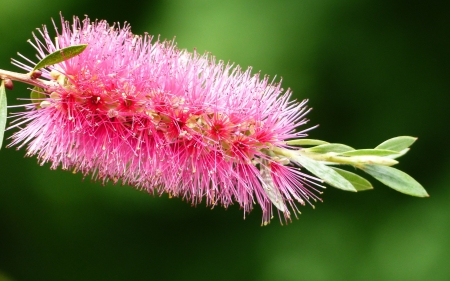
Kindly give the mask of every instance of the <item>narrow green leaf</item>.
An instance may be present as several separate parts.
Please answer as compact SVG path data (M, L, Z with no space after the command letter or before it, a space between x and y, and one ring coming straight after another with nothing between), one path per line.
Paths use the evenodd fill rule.
M417 138L409 136L398 136L400 137L395 137L385 141L376 147L376 149L382 149L391 150L399 152L411 146L417 139Z
M1 149L3 142L4 134L6 126L7 116L7 100L5 87L4 82L5 81L1 80L0 87L0 149Z
M397 169L390 167L386 166L374 165L365 165L360 168L364 171L369 174L384 184L400 192L410 195L420 197L427 197L429 196L423 186L407 174Z
M30 94L30 98L31 98L33 105L34 103L37 109L38 107L38 110L41 106L40 105L43 100L48 97L44 94L43 95L44 90L43 89L38 87L34 87L31 92Z
M37 64L33 69L33 70L37 70L42 68L48 66L62 62L78 55L83 52L86 48L88 44L84 44L80 45L76 45L67 47L56 51L50 54L43 59L39 62Z
M399 152L391 150L381 149L361 149L359 150L348 151L346 152L340 153L341 156L382 156L395 155L399 154Z
M334 167L330 167L337 172L343 177L349 181L357 191L361 191L373 189L373 187L369 181L362 177L354 173L341 169Z
M325 144L316 146L311 148L305 149L305 151L317 153L321 153L322 154L331 152L340 153L351 151L354 151L355 149L349 146L343 144L333 143L328 143L330 144Z
M357 191L349 181L343 177L337 172L331 168L322 163L306 157L307 156L297 155L292 159L297 162L302 166L313 174L332 186L343 190L356 192Z
M296 139L294 140L290 140L286 142L289 145L304 146L319 145L325 144L329 143L321 140L311 139Z

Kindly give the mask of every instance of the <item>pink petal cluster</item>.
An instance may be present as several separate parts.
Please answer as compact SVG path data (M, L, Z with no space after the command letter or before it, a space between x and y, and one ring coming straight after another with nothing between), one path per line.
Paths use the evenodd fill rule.
M290 101L290 91L283 92L280 85L238 67L219 61L207 54L190 53L179 49L170 41L152 41L151 35L137 36L132 34L129 26L111 26L106 22L74 19L72 25L62 19L62 28L54 42L45 26L39 31L44 40L34 37L39 60L60 48L87 43L87 49L77 56L42 70L42 77L54 82L42 86L46 97L37 108L34 104L27 105L27 111L17 114L13 127L21 128L13 136L12 145L27 146L27 155L36 155L42 164L50 161L52 170L58 168L80 171L104 182L121 182L153 193L181 197L195 205L205 199L207 206L222 205L226 207L236 201L248 214L256 202L262 207L264 222L268 222L273 214L271 193L281 197L277 206L286 219L290 218L289 206L297 212L296 202L302 204L318 198L309 190L315 190L304 179L306 175L290 164L271 153L273 147L286 147L285 140L305 136L304 132L295 132L296 127L307 122L305 102ZM263 178L267 170L275 189L268 193L267 180ZM16 65L30 71L33 67L16 61Z

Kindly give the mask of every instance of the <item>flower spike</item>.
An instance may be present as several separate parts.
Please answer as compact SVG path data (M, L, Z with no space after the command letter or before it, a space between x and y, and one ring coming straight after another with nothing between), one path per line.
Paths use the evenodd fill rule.
M13 79L34 86L25 111L13 114L13 120L9 129L16 129L9 146L26 147L26 156L37 156L39 164L51 163L51 167L80 172L104 183L110 182L128 184L158 195L166 194L187 199L194 205L204 201L211 206L237 204L248 214L257 202L263 210L262 225L269 224L275 209L286 222L299 212L297 206L319 201L323 182L344 190L355 191L371 189L371 184L360 176L328 165L349 165L359 168L399 191L415 180L389 166L399 163L393 159L402 156L415 139L410 137L400 137L383 143L375 149L356 150L348 146L317 140L304 139L309 128L299 129L309 121L304 117L309 111L305 101L299 102L290 100L292 91L282 89L280 83L271 82L269 78L217 60L208 54L191 53L177 48L174 42L154 40L150 35L137 36L131 33L130 25L110 25L105 21L91 21L86 17L83 21L74 16L72 24L61 17L62 28L54 40L44 25L30 43L37 51L40 61L36 63L22 56L25 62L13 60L13 64L25 70L27 75L0 70L1 87L0 124L6 124L6 95L4 90ZM418 183L404 193L419 196L427 195ZM402 181L393 182L390 177L402 176ZM305 169L319 178L307 175ZM2 139L4 129L0 125Z

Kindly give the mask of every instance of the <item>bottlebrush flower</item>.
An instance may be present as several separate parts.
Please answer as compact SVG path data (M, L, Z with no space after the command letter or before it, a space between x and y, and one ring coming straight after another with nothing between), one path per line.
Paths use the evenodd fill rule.
M72 25L62 19L62 27L54 42L45 26L39 32L43 39L33 36L39 60L59 49L79 44L87 44L87 48L79 55L54 65L42 69L42 89L34 89L46 96L38 102L27 105L27 111L16 114L12 127L20 129L14 133L11 145L20 148L26 146L28 156L37 155L40 164L50 162L52 170L58 167L81 172L103 182L121 182L158 195L165 193L188 200L194 205L205 199L208 206L222 205L226 207L236 201L248 214L257 202L262 208L264 225L273 216L273 203L288 221L291 215L288 206L297 211L296 203L304 204L318 198L314 193L319 193L306 178L313 178L304 174L286 158L276 154L273 148L286 148L286 140L305 136L306 129L298 133L295 129L308 121L303 117L308 111L304 102L290 101L291 90L283 91L280 84L247 70L219 61L207 54L191 53L178 49L172 41L153 41L150 35L138 36L132 34L129 25L110 25L106 22L74 19ZM27 59L28 65L14 60L14 64L28 71L36 64Z

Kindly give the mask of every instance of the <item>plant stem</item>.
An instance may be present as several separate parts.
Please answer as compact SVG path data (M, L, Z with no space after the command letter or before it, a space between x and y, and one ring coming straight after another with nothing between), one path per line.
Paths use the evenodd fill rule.
M359 168L366 164L374 164L379 165L390 166L394 165L398 163L398 161L389 158L376 156L354 156L348 157L344 156L340 156L330 153L323 154L307 152L301 149L299 150L290 150L282 148L274 148L273 152L279 155L281 155L293 160L299 155L315 160L331 164L342 164L351 165Z
M51 84L49 83L51 82L40 79L35 79L31 78L30 74L24 74L0 69L0 79L10 79L14 81L17 81L25 83L34 86L45 88Z

